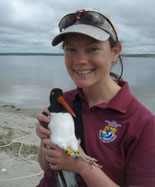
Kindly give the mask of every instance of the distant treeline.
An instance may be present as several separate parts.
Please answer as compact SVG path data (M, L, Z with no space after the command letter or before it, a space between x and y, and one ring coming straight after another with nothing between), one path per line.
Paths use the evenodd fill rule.
M0 56L12 56L10 55L15 56L64 56L64 54L62 53L0 53Z
M10 55L19 56L64 56L64 54L62 53L0 53L0 56L12 56ZM155 59L155 54L121 54L122 57L154 57Z
M121 54L121 56L128 57L151 57L155 58L155 54Z

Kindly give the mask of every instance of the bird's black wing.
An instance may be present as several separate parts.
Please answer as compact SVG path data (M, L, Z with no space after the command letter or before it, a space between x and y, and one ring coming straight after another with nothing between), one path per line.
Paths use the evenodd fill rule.
M56 171L56 178L58 187L67 187L67 185L63 174L62 171ZM61 184L60 182L61 180Z

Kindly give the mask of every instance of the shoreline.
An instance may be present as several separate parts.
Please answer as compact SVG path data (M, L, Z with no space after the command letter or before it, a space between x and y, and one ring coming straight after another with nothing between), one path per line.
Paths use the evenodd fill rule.
M39 182L43 175L37 160L37 153L38 147L40 143L40 140L35 133L35 125L37 121L35 118L36 114L42 110L38 109L22 109L17 107L13 105L5 105L0 107L0 160L4 162L0 162L0 186L7 187L20 187L22 182L22 187L33 187L39 184Z

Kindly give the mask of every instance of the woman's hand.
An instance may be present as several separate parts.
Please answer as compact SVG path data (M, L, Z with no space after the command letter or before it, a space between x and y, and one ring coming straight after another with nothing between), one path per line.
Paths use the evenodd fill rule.
M41 122L48 123L50 122L49 114L50 116L50 114L48 110L46 109L44 109L44 113L48 114L47 115L47 116L41 113L40 113L36 115L36 120L37 118L38 122L36 125L36 133L41 139L45 139L49 137L50 133L51 133L49 129L44 128L41 124Z
M63 149L62 149L58 146L52 143L51 142L49 139L44 139L43 142L44 145L46 145L42 150L44 154L47 161L48 161L49 165L52 170L62 170L71 171L76 173L80 173L80 169L82 168L85 163L79 160L75 159L70 156L67 156ZM81 147L79 145L79 150L80 154L83 154L83 151ZM51 147L51 149L50 149L46 147Z
M50 114L48 110L46 109L45 108L43 112L48 115L44 115L43 113L40 113L36 115L36 120L37 118L38 122L36 125L36 134L40 137L41 141L40 143L40 147L38 151L38 160L41 168L45 171L49 168L49 164L45 157L44 152L43 154L43 149L45 146L43 142L43 140L49 138L49 136L51 133L52 132L48 129L44 128L41 124L43 122L48 124L50 122L50 118L48 117Z

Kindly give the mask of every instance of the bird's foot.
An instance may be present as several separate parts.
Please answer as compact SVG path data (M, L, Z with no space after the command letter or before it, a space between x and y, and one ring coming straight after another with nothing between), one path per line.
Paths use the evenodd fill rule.
M91 168L93 166L97 167L102 168L102 166L98 164L96 159L89 156L85 154L79 155L81 154L77 155L76 156L75 158L79 160L83 161L89 164Z
M89 167L95 166L101 168L102 168L102 166L98 164L97 165L97 160L96 159L89 156L85 154L82 154L82 155L77 151L73 152L69 149L66 149L65 152L67 155L73 157L75 159L77 159L87 163L91 166Z

